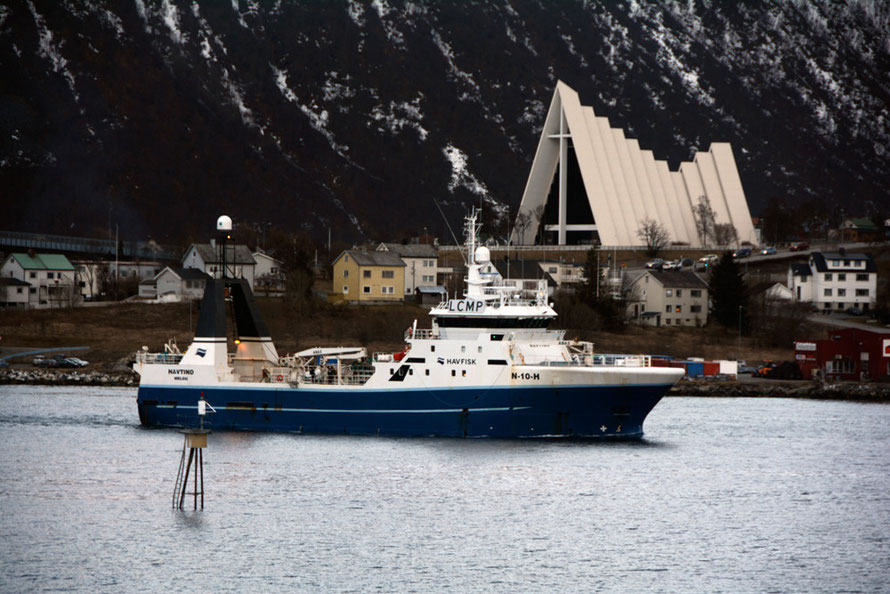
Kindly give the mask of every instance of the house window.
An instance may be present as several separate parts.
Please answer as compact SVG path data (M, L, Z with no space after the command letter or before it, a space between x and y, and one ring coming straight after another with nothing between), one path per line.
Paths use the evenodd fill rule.
M462 377L466 377L467 373L466 370L462 370Z
M466 351L466 347L467 346L463 345L461 347L461 353L465 353Z
M371 270L363 270L363 278L371 278Z
M428 376L430 375L430 370L428 369L425 370L425 375Z
M37 277L36 272L29 272L29 278L34 279Z
M847 259L844 260L844 265L845 267L849 267L851 261Z
M832 296L832 289L830 288L825 288L824 291L824 296Z
M672 297L672 290L670 289L666 289L665 292L665 296L668 297Z
M846 296L846 290L842 288L839 288L837 292L837 296L839 297L843 297Z
M691 296L694 297L701 297L701 290L691 290Z
M370 294L371 292L371 287L366 285L362 287L362 292L365 294Z
M36 294L36 288L34 287L30 287L29 289L29 293L32 294Z
M452 369L451 372L452 377L455 377L456 375L456 370Z
M548 269L548 273L554 274L557 273L557 268L555 267L549 267Z
M824 304L824 309L826 309L826 310L830 308L830 303L826 302Z
M856 274L856 281L869 281L868 274Z
M679 297L677 298L682 297L682 289L677 289L676 292L676 296Z
M869 296L869 289L856 289L856 296L859 297L865 297Z
M665 325L669 325L671 324L671 320L668 318L667 317L664 321Z
M22 294L23 292L23 288L21 287L17 287L17 294Z
M383 270L382 273L382 278L386 279L390 279L394 278L394 271L392 270Z
M699 305L692 305L690 308L691 313L700 313L701 311L701 306Z
M342 293L344 294L348 294L349 292L349 286L347 285L343 285L342 289Z
M846 281L846 274L842 273L839 273L838 276L837 280L840 281Z
M343 274L343 278L348 278L349 276L349 271L348 269L344 269Z
M52 272L47 272L47 279L53 279L54 277L54 273Z
M830 273L826 273L824 276L824 280L827 281L832 281L832 274Z
M435 349L435 345L431 345L430 348L431 352L435 352L436 348Z
M392 286L383 286L380 291L384 294L388 294L393 295L394 293L394 287Z
M665 313L670 313L672 308L672 306L670 305L666 305Z

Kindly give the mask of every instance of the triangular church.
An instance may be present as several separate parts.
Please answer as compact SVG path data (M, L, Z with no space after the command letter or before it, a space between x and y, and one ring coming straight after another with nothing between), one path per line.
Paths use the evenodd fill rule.
M677 171L670 171L666 160L656 160L651 150L642 150L637 139L627 138L623 130L611 127L608 118L595 115L592 107L581 105L577 92L559 80L548 112L517 217L518 224L513 236L514 243L531 244L537 235L544 243L558 245L598 243L604 246L646 246L638 232L645 219L655 220L668 232L669 243L694 247L711 247L712 239L699 237L694 211L702 196L706 197L717 225L732 224L737 238L731 245L758 243L730 143L713 142L707 152L699 151L691 162L683 162Z

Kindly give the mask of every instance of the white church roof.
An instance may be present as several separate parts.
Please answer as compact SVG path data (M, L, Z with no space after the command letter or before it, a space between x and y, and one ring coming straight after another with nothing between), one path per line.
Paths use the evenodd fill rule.
M730 143L713 142L707 152L698 151L691 162L683 162L677 171L670 171L666 160L656 160L652 151L641 149L638 140L626 137L623 130L611 127L608 118L596 116L592 107L581 105L577 92L561 81L556 86L517 217L532 217L543 212L554 178L558 175L557 194L550 198L559 200L559 215L556 223L548 225L547 230L557 231L557 243L564 245L571 231L597 232L601 244L607 246L638 246L646 244L638 233L644 219L654 220L667 231L670 243L701 247L713 242L699 238L694 211L702 196L707 198L718 225L733 224L738 240L733 245L743 242L757 243L752 221ZM567 202L574 198L568 195L567 173L568 151L574 149L594 223L569 220ZM514 235L514 242L529 243L538 230L537 223L524 228L520 225Z

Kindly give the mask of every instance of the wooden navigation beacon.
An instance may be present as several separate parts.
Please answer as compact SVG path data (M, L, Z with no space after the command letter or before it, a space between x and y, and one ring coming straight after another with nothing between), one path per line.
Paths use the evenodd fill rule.
M204 508L204 485L203 462L203 451L207 446L207 435L211 432L203 427L204 416L206 415L208 405L202 395L198 402L199 429L183 430L185 438L181 459L173 495L173 508L182 510L186 494L192 494L194 498L194 509L198 510L198 496L200 495L201 510ZM186 493L193 462L194 491ZM211 412L215 412L211 406Z

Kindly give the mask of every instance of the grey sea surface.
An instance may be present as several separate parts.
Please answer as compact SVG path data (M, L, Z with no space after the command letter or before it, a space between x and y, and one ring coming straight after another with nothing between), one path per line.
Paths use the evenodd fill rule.
M184 439L180 432L139 426L133 389L0 386L0 592L51 591L153 592L159 591L490 592L890 592L890 405L785 399L665 398L645 422L646 438L637 442L417 439L219 432L211 434L205 454L205 510L173 511L170 504Z

